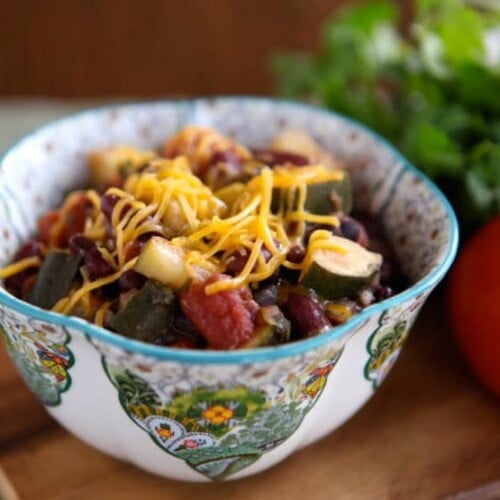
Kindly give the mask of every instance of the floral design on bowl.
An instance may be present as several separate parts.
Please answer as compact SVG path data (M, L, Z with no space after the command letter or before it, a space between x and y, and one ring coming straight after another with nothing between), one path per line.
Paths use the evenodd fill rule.
M383 313L379 319L379 325L368 339L367 346L367 350L370 356L365 366L364 372L366 379L372 381L374 388L377 388L383 381L396 361L413 323L428 294L424 293L419 296L413 301L394 308Z
M4 336L8 351L26 383L38 398L47 406L58 406L61 402L61 394L69 389L71 385L71 378L69 372L74 363L74 355L67 346L71 337L65 328L41 321L30 320L26 317L0 305L0 333Z
M271 363L248 366L242 365L231 373L232 382L228 383L226 370L208 384L203 372L193 367L177 366L182 377L172 377L167 384L160 365L126 352L112 349L98 342L94 344L102 353L102 363L109 378L117 390L121 405L133 422L150 435L153 441L166 452L181 459L198 472L213 480L224 479L257 461L264 453L277 447L292 435L315 404L325 386L327 379L341 356L342 348L337 346L328 348L321 356L300 355L283 363Z

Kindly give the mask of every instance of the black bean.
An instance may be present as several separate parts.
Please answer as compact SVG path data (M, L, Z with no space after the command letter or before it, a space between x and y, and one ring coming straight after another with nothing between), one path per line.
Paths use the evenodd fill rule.
M340 235L351 240L356 242L361 245L367 248L370 246L370 240L367 232L364 226L360 222L353 218L349 216L342 216L340 223L340 227L336 231L340 231Z
M175 315L173 322L173 327L177 330L189 334L196 336L199 334L195 326L190 319L180 312Z
M376 301L381 301L391 297L395 294L392 288L388 286L384 286L380 285L376 287L375 287L373 292L375 297Z

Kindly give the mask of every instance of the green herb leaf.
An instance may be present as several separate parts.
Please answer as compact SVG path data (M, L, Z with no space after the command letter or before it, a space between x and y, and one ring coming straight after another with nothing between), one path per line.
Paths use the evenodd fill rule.
M277 76L279 93L288 97L308 99L358 119L384 135L398 147L421 169L436 180L446 192L465 223L479 223L500 210L500 64L487 55L486 46L493 40L489 28L500 25L500 9L497 2L486 0L416 0L416 15L410 28L411 38L405 39L397 30L398 14L392 3L375 1L345 10L327 21L323 29L322 47L317 54L282 54L272 59L273 69Z

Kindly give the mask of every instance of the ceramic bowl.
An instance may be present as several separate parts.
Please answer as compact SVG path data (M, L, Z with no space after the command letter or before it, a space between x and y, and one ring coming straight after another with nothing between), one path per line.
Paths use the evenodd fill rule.
M457 223L449 204L436 187L381 138L349 119L312 106L270 99L233 97L123 105L83 112L48 125L30 135L11 148L0 163L0 266L8 263L17 247L33 233L38 217L59 203L68 190L84 185L86 177L85 157L88 150L122 143L154 148L185 124L208 124L252 147L264 147L279 131L290 127L304 130L348 165L353 177L357 207L379 216L412 285L402 293L367 308L348 323L312 338L276 347L227 352L172 349L130 340L77 318L63 316L34 307L0 290L0 320L2 337L23 379L58 422L85 442L106 453L163 476L189 481L235 479L267 469L302 447L318 439L341 425L371 397L392 367L421 306L451 265L457 246Z

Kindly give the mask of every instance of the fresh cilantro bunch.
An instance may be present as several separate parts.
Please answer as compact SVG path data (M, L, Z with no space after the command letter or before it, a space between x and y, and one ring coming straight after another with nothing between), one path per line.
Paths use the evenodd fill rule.
M278 84L278 93L286 97L307 99L350 116L372 127L393 142L410 160L441 185L451 200L465 229L472 228L500 211L500 2L496 0L416 0L414 19L405 36L398 30L398 13L393 4L377 1L346 10L327 21L324 27L321 48L317 54L277 54L272 61Z

